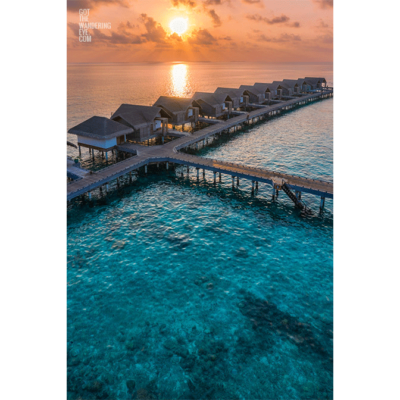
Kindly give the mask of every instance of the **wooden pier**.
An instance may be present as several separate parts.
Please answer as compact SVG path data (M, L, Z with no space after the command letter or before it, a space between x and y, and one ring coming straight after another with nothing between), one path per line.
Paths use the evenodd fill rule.
M134 156L98 171L86 175L67 185L67 201L71 200L76 197L87 193L91 196L91 191L104 187L107 192L109 182L145 166L147 172L147 165L157 163L166 163L167 169L171 163L193 167L214 172L214 183L218 173L232 176L232 182L235 177L238 183L240 177L249 180L258 186L258 182L273 185L273 194L282 189L282 185L286 184L285 189L290 188L295 191L297 198L301 199L301 192L313 194L321 197L321 209L324 203L325 198L333 198L333 183L304 178L293 175L285 174L262 168L255 168L243 165L204 158L180 152L181 150L210 137L225 133L240 126L246 125L263 118L267 118L323 98L332 97L333 90L321 90L320 92L298 97L273 105L260 107L253 111L243 113L221 122L213 124L188 136L184 136L162 145L154 146L146 146L130 143L125 143L118 146L118 151L134 154Z

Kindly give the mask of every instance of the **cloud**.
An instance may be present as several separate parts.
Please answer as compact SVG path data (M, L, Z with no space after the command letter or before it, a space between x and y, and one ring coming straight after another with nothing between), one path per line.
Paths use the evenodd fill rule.
M314 0L312 1L322 9L333 8L333 0Z
M175 40L179 42L182 42L183 41L181 36L180 36L175 32L173 33L169 36L169 39Z
M171 0L171 2L174 7L178 7L181 5L186 6L190 8L195 8L197 5L195 1L191 0Z
M222 23L219 16L216 13L214 9L208 11L208 14L211 18L213 20L214 28L222 25Z
M232 41L232 40L231 36L226 36L224 37L220 37L219 39L221 40Z
M290 18L284 15L283 15L280 17L275 17L271 20L265 17L263 17L258 14L255 14L251 15L246 15L246 18L250 20L253 20L259 22L263 22L271 25L274 24L285 22L289 21Z
M296 22L289 23L290 18L287 16L283 14L280 16L270 19L266 17L262 17L262 16L258 14L254 14L252 15L246 15L246 18L253 21L267 23L265 24L271 25L280 24L284 24L288 26L297 28L300 27L300 23L296 21Z
M246 4L255 5L262 8L264 7L264 5L262 1L263 0L242 0L242 2Z
M117 45L120 44L126 45L127 44L138 44L143 43L143 39L138 35L131 33L124 32L120 33L111 30L111 35L104 34L101 30L93 29L94 30L89 30L92 37L92 43L104 43ZM68 23L68 26L76 37L79 37L79 23Z
M70 11L79 11L79 9L94 9L103 6L109 6L116 5L128 8L129 6L129 1L127 0L67 0L67 10Z
M107 35L105 35L102 31L98 30L93 30L93 41L97 41L109 43L114 44L138 44L143 43L143 39L138 35L130 34L120 34L113 31L111 32L111 36Z
M207 29L203 29L199 28L201 29L195 30L192 34L192 36L188 38L188 42L191 44L196 45L206 45L204 46L212 45L216 43L216 38L211 35Z
M127 22L120 22L120 24L118 26L119 29L135 29L139 28L139 25L135 24L133 24L129 21L125 21Z
M77 23L68 23L68 27L72 30L73 34L77 37L79 37L79 24Z
M316 29L322 29L322 30L330 27L329 26L327 23L326 23L321 19L319 19L319 23L316 27Z
M333 44L333 35L332 33L328 33L328 34L318 36L317 39L318 42L325 44Z
M146 38L147 41L154 42L158 43L165 42L166 37L166 33L162 26L151 17L147 16L147 14L141 14L141 18L145 26L147 32L144 34L142 34L142 37Z
M268 37L264 34L258 35L257 39L264 42L278 43L289 42L296 42L301 41L301 37L298 35L289 34L285 33L286 34L281 34L281 36L277 38L275 37Z
M203 1L203 3L205 6L214 5L220 5L222 4L222 0L207 0Z

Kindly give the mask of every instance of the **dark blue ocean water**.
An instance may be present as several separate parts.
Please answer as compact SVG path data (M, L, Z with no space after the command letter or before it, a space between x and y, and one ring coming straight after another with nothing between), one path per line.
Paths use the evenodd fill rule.
M75 201L68 209L68 252L67 268L68 290L68 395L70 399L288 399L333 399L333 202L328 200L323 215L318 212L319 199L309 196L303 197L314 213L307 217L302 217L282 192L274 203L270 186L260 185L259 192L252 196L249 183L241 179L239 188L232 189L230 177L222 177L222 182L214 186L211 173L198 182L194 171L181 175L181 168L167 170L153 166L147 176L141 170L130 185L126 179L118 190L115 185L107 196L94 195L92 202ZM243 163L332 181L333 134L332 129L333 99L328 99L297 110L211 144L197 153L203 156ZM104 161L95 158L96 169ZM85 158L87 167L93 163Z

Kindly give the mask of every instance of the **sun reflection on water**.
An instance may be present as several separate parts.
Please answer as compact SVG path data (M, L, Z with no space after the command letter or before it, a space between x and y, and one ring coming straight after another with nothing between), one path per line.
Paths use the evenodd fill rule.
M188 70L186 64L175 64L171 67L170 74L171 82L169 91L171 96L185 97L190 94L190 84L188 78Z

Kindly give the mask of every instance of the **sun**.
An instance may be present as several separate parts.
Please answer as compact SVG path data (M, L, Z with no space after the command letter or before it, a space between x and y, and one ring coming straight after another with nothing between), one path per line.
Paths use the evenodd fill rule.
M173 19L170 23L170 28L172 32L172 33L176 33L179 35L181 35L187 31L188 27L188 23L187 19L181 17Z

